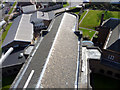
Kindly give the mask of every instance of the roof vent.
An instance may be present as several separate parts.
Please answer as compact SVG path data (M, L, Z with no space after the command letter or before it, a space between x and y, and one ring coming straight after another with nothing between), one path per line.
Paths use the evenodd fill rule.
M25 54L21 53L20 54L18 57L18 58L22 58L24 55Z

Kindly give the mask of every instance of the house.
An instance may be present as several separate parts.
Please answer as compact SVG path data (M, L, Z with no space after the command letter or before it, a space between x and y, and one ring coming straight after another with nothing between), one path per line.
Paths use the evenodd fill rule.
M107 20L102 23L102 26L98 27L97 30L98 32L99 30L98 38L98 42L97 42L99 46L99 47L104 48L105 46L106 41L107 43L107 39L110 34L109 33L116 31L117 28L118 30L118 26L120 22L120 19L112 18L111 18Z
M101 49L101 58L96 60L97 59L92 59L88 60L90 61L90 66L91 70L95 73L99 73L113 78L118 79L120 80L120 48L119 50L120 44L120 19L112 18L109 19L104 22L103 22L102 26L98 27L99 34L98 37L98 41L100 45L98 45Z
M34 27L34 31L35 30L47 29L52 19L54 19L55 14L53 13L55 12L50 11L52 12L44 12L38 11L36 12L31 15L30 22L33 23Z
M31 15L29 14L23 14L19 16L13 21L13 22L12 26L10 28L4 41L2 45L2 55L0 60L2 60L2 62L1 61L0 63L2 63L2 67L1 66L0 68L2 68L2 72L2 76L6 76L15 74L19 72L19 71L26 59L23 55L25 47L29 45L29 43L30 45L33 39L33 25L34 24L30 23L30 19Z
M78 43L79 43L81 38L76 35L75 33L77 25L77 16L73 14L65 13L62 14L57 16L52 20L52 21L47 31L48 31L47 35L46 35L43 37L41 37L38 43L35 48L35 51L33 51L27 60L27 61L23 66L19 73L18 74L11 87L12 88L54 88L72 88L77 87L78 83L77 81L79 76L78 73L79 73L78 71L77 64L79 68L79 64L78 64L80 52L78 50L79 46L80 47ZM29 75L31 75L32 78L30 78L29 83L27 83Z
M31 15L29 14L23 14L19 16L18 16L13 22L12 26L10 28L4 41L2 45L2 49L4 50L5 49L9 49L11 47L16 47L23 46L23 47L29 44L31 44L31 43L33 39L33 26L31 22L30 24L30 19Z

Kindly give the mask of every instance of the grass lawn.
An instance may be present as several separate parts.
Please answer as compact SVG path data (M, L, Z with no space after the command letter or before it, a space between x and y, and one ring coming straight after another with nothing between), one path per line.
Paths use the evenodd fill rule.
M17 75L13 75L13 76L4 77L2 80L2 90L9 90L10 87L16 76Z
M91 29L95 29L96 26L99 26L101 18L102 13L104 13L104 20L105 20L112 17L113 18L120 18L120 12L114 11L107 11L107 12L100 10L90 10L80 25L80 27L83 27Z
M15 5L16 5L16 2L14 2L13 6L8 13L9 14L11 14Z
M13 10L13 6L8 13L9 14L11 14Z
M83 18L87 11L84 11L81 16L79 21Z
M80 29L83 33L83 37L87 37L86 36L90 37L90 40L92 38L95 33L95 31L84 29L79 28L79 31Z
M92 81L93 79L93 85L95 89L96 90L97 90L97 88L120 88L120 80L118 80L108 77L98 74L92 74L93 78ZM113 89L113 90L114 90L115 89Z
M70 7L69 9L71 10L77 8L75 7Z
M67 7L68 5L69 7L69 3L68 2L65 4L63 4L63 8Z
M8 32L8 31L10 28L12 24L13 23L9 23L6 27L5 30L7 30L2 33L2 37L0 37L0 40L3 40L0 42L0 46L1 46Z
M14 2L13 7L15 6L17 2Z
M79 21L83 18L87 11L84 11L81 16L79 20ZM79 14L79 12L75 12L75 14Z

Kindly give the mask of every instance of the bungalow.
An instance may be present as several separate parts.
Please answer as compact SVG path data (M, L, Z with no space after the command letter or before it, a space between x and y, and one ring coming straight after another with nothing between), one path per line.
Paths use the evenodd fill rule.
M14 20L14 21L11 27L8 32L6 37L2 45L2 49L4 50L5 49L9 49L7 48L14 47L25 46L31 43L33 38L33 26L30 22L30 16L32 15L28 14L23 14L19 16Z

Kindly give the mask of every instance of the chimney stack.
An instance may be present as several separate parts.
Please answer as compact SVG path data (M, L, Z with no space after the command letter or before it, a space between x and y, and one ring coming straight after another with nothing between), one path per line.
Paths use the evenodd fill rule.
M100 27L102 25L104 16L104 12L101 17Z

